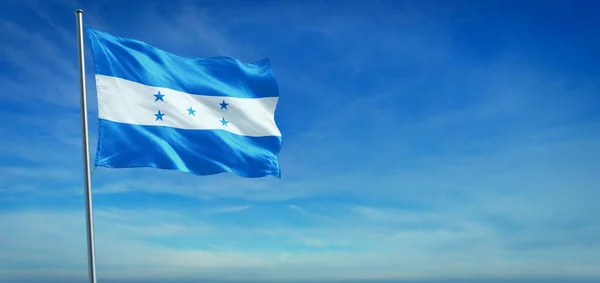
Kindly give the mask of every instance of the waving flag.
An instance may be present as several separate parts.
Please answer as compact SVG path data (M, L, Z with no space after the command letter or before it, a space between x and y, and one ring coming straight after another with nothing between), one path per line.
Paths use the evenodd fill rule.
M281 177L278 157L282 144L282 136L275 122L274 115L279 96L279 90L268 59L252 63L244 63L230 57L211 57L187 58L172 54L140 41L118 37L85 26L93 55L98 102L99 128L95 165L110 168L150 167L201 175L206 175L229 172L248 178L270 176Z

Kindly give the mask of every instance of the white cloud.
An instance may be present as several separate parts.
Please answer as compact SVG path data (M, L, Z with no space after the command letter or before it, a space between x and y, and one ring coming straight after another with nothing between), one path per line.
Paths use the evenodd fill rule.
M245 206L225 206L208 209L206 212L209 214L217 214L230 213L241 212L250 209L251 207L247 205L243 205Z
M304 238L303 241L304 244L309 247L315 247L319 248L330 247L346 247L351 245L347 242L343 241L333 241L327 242L321 239L315 238Z
M304 244L308 246L317 247L325 247L327 244L323 241L319 239L310 238L306 238L305 240L304 238Z
M318 279L356 277L370 278L379 276L427 278L431 274L448 277L479 276L485 277L554 275L559 276L571 274L600 276L593 267L600 263L598 245L570 242L570 240L585 235L599 235L600 231L593 227L565 232L536 228L516 233L503 233L496 228L464 216L447 219L452 224L450 229L438 228L419 229L371 224L370 220L348 214L348 219L341 219L330 226L306 228L285 227L268 235L268 230L261 229L260 220L253 229L229 227L198 219L182 211L117 209L100 208L95 211L97 260L99 271L106 277L133 278L136 272L157 278L203 278L218 274L222 270L237 270L231 279L240 279L247 275L256 280L277 278L298 279ZM26 211L0 212L0 226L5 228L0 236L0 249L2 268L16 268L26 262L49 266L58 263L68 269L85 268L85 227L83 212ZM220 237L231 237L233 234L243 238L280 239L285 242L273 242L270 249L217 247ZM216 247L211 249L191 248L178 248L172 244L190 237L200 242L208 238ZM318 250L287 249L281 243L297 241ZM539 249L522 249L526 246L547 240L555 243ZM376 216L387 215L384 220L397 214L380 212ZM312 276L298 271L319 272ZM167 245L161 244L160 238L172 243ZM348 220L354 222L356 226L346 225ZM341 247L338 251L329 248ZM526 245L519 248L520 242Z
M352 211L367 218L370 221L396 222L401 223L410 223L428 221L434 220L438 220L444 216L439 214L428 212L422 212L409 210L393 209L386 209L363 206L357 206L353 208L352 207Z

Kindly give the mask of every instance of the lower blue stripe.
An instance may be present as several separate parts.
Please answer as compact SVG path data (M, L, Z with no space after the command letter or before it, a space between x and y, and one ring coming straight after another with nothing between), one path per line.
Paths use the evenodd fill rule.
M157 126L147 126L126 124L100 119L99 124L98 147L95 165L110 168L122 168L151 167L161 169L178 171L198 175L210 175L226 172L230 172L243 177L252 178L270 176L281 177L278 156L282 143L282 138L274 136L260 137L251 137L238 135L222 130L189 130Z

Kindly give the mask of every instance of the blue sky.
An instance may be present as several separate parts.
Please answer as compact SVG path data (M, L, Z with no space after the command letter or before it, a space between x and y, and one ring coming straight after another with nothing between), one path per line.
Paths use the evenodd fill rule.
M87 275L75 21L74 10L83 8L85 24L116 35L139 39L178 54L192 57L225 55L252 62L269 56L281 89L276 119L285 139L281 154L282 178L245 179L226 174L202 177L149 169L96 169L92 175L99 282L128 282L151 279L169 283L203 279L257 281L306 281L400 279L454 281L469 278L492 280L552 278L569 282L584 278L600 279L600 209L597 204L600 194L600 52L600 19L595 15L600 5L592 1L137 1L8 0L0 3L0 117L0 282L84 282ZM97 108L90 51L86 45L91 155L95 155Z

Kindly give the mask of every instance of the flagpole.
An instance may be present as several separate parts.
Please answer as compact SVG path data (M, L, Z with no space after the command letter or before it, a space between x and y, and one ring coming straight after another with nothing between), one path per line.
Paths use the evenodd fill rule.
M88 126L86 92L85 71L84 56L83 23L82 19L83 11L81 10L76 10L77 35L78 45L79 73L80 77L81 107L82 128L83 162L84 180L86 207L86 222L87 240L88 260L89 278L91 283L96 283L95 255L94 242L94 235L93 214L90 169L90 163L88 139Z

